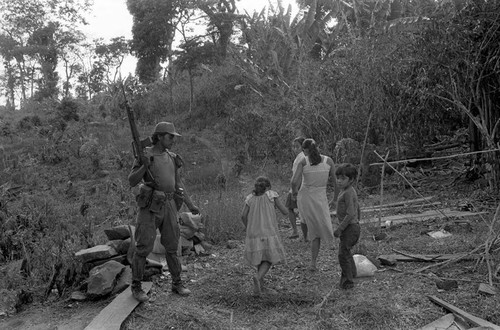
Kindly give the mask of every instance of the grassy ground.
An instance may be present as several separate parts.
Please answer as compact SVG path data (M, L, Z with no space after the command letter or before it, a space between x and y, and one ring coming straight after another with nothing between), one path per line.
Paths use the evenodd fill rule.
M330 246L323 246L320 253L319 272L313 274L306 269L310 256L309 245L301 241L286 238L290 232L283 220L282 235L288 255L287 264L276 265L270 272L266 284L276 292L257 298L252 296L252 281L253 269L245 264L242 257L244 247L242 242L232 249L221 246L215 247L210 256L194 258L188 261L189 269L186 278L193 293L189 298L182 298L170 293L168 279L157 279L153 295L156 301L139 307L126 324L126 329L285 329L416 329L444 315L445 311L429 302L427 295L435 295L473 314L500 325L499 297L486 297L477 293L478 282L486 282L484 265L473 262L463 262L439 271L427 272L420 276L404 273L428 264L422 263L401 263L394 268L380 268L374 277L360 278L352 291L342 291L337 288L340 270L336 258L336 251ZM363 228L363 238L356 251L363 250L366 255L375 256L379 253L391 253L393 248L420 253L435 252L437 244L453 252L469 251L470 246L463 244L464 237L459 233L438 243L433 238L418 234L428 228L428 224L398 226L387 231L389 239L379 242L373 241L367 228ZM438 292L434 282L436 276L460 278L458 288L448 292Z

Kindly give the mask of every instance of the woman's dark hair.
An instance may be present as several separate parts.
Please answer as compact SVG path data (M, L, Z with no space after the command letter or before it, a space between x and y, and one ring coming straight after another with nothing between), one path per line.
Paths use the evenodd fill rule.
M311 165L313 166L318 164L321 163L322 159L316 144L314 140L308 138L307 140L306 138L302 144L302 149L307 149L309 152L309 160Z
M355 180L357 177L358 173L357 168L353 165L349 163L345 163L347 164L343 164L338 167L335 172L336 176L345 176L349 178L350 179Z
M298 137L293 140L294 143L298 143L301 147L305 139L304 137Z
M271 188L271 184L269 179L267 177L261 176L257 178L255 182L253 193L257 196L264 194L265 192L268 188Z

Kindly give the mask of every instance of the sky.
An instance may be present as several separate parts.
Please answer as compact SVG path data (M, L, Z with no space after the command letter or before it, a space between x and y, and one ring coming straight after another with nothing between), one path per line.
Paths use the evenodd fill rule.
M127 39L131 39L132 17L129 12L126 5L126 0L94 0L93 10L88 19L88 25L84 27L83 31L90 39L102 38L108 42L111 38L123 36ZM260 11L269 4L269 0L241 0L236 2L237 9L243 13L245 9L250 14L256 11ZM126 75L135 71L135 59L132 57L127 57L122 66L123 70L121 74ZM295 0L282 0L285 8L291 3L295 6ZM270 0L274 7L277 5L277 0Z

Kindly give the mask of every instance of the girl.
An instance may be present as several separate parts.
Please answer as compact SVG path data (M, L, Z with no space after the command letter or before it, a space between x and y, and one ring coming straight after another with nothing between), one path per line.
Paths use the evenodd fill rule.
M255 183L255 187L252 194L248 195L245 200L245 204L241 214L241 218L246 230L245 248L244 257L249 264L257 267L257 272L253 277L253 291L255 296L259 296L263 289L263 281L264 277L272 265L280 261L285 261L285 252L278 233L278 226L276 217L275 206L279 209L284 216L288 214L286 207L280 202L278 193L271 189L271 184L268 178L264 177L258 177Z

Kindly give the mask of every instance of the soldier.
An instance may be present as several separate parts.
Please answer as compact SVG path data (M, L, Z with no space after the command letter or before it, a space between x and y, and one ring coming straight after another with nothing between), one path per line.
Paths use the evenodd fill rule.
M140 183L139 192L136 198L139 209L135 234L136 245L132 263L132 292L135 299L141 302L147 302L149 298L141 287L147 255L153 250L157 227L161 234L161 244L165 247L167 265L172 278L172 291L183 296L189 295L190 291L184 285L181 279L181 264L177 253L180 234L177 211L178 211L174 197L179 191L186 191L178 171L183 163L181 158L169 150L173 145L177 136L181 136L175 129L174 124L169 122L160 122L155 127L152 137L153 146L145 148L144 156L140 162L136 160L128 177L129 182L132 187ZM188 194L184 194L183 201L193 214L199 213L198 209L189 198Z

